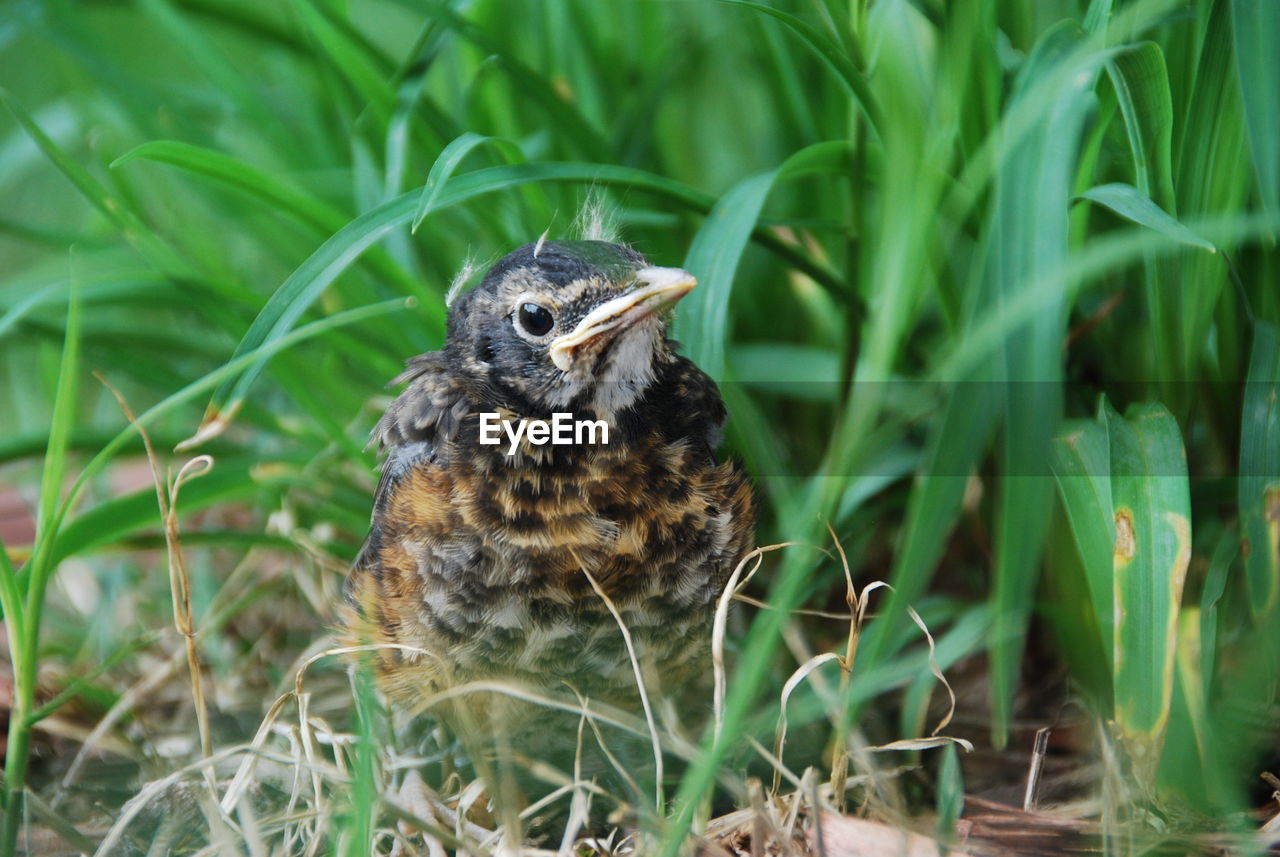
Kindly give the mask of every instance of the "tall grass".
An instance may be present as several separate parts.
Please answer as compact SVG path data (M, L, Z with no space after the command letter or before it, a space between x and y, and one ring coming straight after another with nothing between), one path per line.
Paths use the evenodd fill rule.
M169 627L168 586L154 570L163 527L148 483L120 484L142 447L97 373L122 393L175 471L196 452L213 454L213 471L184 487L177 512L191 566L194 622L215 708L255 722L292 682L366 528L374 460L364 438L403 359L441 344L446 289L468 259L493 258L544 233L567 236L585 199L604 200L627 240L659 264L683 264L701 279L674 324L685 351L719 382L730 410L728 447L753 472L764 509L760 542L843 543L850 569L814 550L788 549L751 587L772 609L743 609L719 727L708 730L674 797L661 835L668 855L705 821L708 794L737 776L744 738L769 743L787 678L816 651L841 651L842 680L825 664L788 692L788 727L811 735L810 761L831 771L870 764L864 746L924 735L933 683L927 644L944 670L985 656L990 744L1030 746L1013 715L1039 680L1024 652L1065 664L1100 728L1099 756L1115 760L1102 821L1117 826L1155 814L1221 828L1258 798L1253 783L1275 749L1280 585L1280 254L1280 14L1269 0L917 0L648 2L408 0L250 2L15 0L0 27L0 184L9 203L0 215L0 475L34 509L34 528L16 528L0 560L0 592L13 670L0 853L12 853L24 826L54 824L38 806L65 798L58 748L40 722L130 708L133 778L155 782L216 770L195 745L158 763L156 725L125 689L184 644ZM281 828L284 843L332 838L353 854L381 841L376 702L307 717L312 693L298 684L293 747L337 783L335 821ZM879 578L890 583L853 647L841 622L797 616L796 608L846 610L845 592ZM234 787L188 849L258 829ZM960 772L948 750L937 787L944 818L956 814ZM254 731L223 722L224 752ZM92 831L104 820L90 813L70 826ZM919 634L907 607L918 610L934 639ZM33 739L53 749L31 765Z

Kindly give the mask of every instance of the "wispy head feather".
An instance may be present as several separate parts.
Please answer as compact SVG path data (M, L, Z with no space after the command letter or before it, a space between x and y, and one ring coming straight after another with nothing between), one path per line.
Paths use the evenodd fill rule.
M533 253L533 257L536 259L541 251L551 228L549 225L548 227L540 236L535 246Z
M579 239L602 241L613 243L621 243L619 239L620 233L616 209L606 201L604 191L597 187L592 187L588 192L584 201L578 212L574 222L574 231Z
M475 277L478 272L487 268L488 264L483 264L473 256L469 255L464 261L452 280L445 297L445 303L446 307L452 306L457 297Z

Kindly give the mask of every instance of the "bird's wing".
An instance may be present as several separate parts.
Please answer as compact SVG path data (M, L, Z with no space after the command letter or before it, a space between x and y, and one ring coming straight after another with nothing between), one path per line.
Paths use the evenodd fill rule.
M408 386L391 404L374 429L372 442L385 449L400 445L424 442L435 446L438 439L448 439L456 430L458 422L469 409L463 386L448 369L443 352L430 352L411 359L405 372L394 380L393 384L409 382Z
M430 352L411 359L405 372L394 380L393 384L408 382L408 386L391 404L372 432L371 441L386 453L374 495L370 532L353 565L356 570L370 567L379 548L380 533L378 523L397 483L415 467L437 466L439 447L456 432L460 421L470 409L462 387L448 370L442 352Z
M715 462L715 451L722 441L727 414L716 383L691 361L683 356L676 356L674 370L674 400L680 404L673 415L681 430L687 436L705 442L704 452L709 461Z

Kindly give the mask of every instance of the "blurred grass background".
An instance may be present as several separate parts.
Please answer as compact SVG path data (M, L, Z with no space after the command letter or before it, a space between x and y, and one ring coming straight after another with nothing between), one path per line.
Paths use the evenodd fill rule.
M976 754L924 753L924 775L861 788L859 803L913 813L935 803L944 821L961 791L1021 790L1033 731L1073 712L1061 766L1085 771L1106 831L1243 830L1268 794L1257 775L1276 763L1280 538L1280 7L1266 0L845 0L659 2L372 0L13 2L0 14L0 188L0 463L3 602L11 670L4 851L37 828L72 849L128 852L144 835L112 818L148 782L168 783L130 805L177 850L196 853L228 831L286 853L303 841L357 852L390 839L375 791L371 718L357 717L337 660L316 664L317 686L289 702L331 727L330 765L305 818L265 818L255 841L228 790L228 769L305 658L321 650L345 568L365 535L376 458L363 444L404 358L441 344L444 292L468 259L491 260L543 233L569 237L584 203L600 202L628 241L661 265L683 264L701 279L674 325L686 352L721 383L731 415L728 446L755 475L763 509L760 542L842 543L855 588L884 579L852 660L848 624L790 610L847 611L845 574L834 555L795 548L776 554L748 591L778 608L738 614L722 729L683 778L663 842L674 854L716 782L742 799L743 734L771 743L784 680L818 652L845 654L788 696L788 762L838 784L825 800L844 808L844 774L876 768L865 746L929 734L945 705L907 605L920 612L962 702L950 731L980 744ZM175 504L185 573L166 575L165 531L141 444L106 383L131 404L172 474L196 453L214 457L208 473L185 481ZM182 626L185 591L205 704L193 707ZM206 780L205 815L153 808ZM1112 853L1138 853L1151 843L1129 831L1108 838ZM174 453L203 424L199 447ZM208 709L203 749L194 712Z

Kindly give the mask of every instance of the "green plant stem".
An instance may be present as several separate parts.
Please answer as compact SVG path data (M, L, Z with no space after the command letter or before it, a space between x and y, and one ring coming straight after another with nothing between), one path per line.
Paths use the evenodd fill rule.
M31 659L14 657L15 683L8 742L6 747L4 817L3 831L0 835L0 855L11 857L16 853L17 840L23 814L23 790L28 762L30 731L26 714L32 703L29 681L34 678L34 672L19 663Z
M28 653L25 648L24 619L15 573L4 544L0 541L0 593L13 668L13 693L6 751L3 803L4 816L3 828L0 832L0 854L9 855L14 853L22 807L22 785L25 781L30 729L26 714L30 708L34 697L29 678L35 674L27 665Z
M2 586L5 614L10 624L10 646L13 665L13 701L5 768L5 814L3 836L0 840L0 855L10 857L15 851L22 815L22 798L29 755L30 735L34 723L29 714L34 707L39 647L39 633L46 589L54 565L51 561L53 544L60 518L57 514L71 425L74 420L79 366L81 303L79 297L77 256L72 249L66 329L39 497L36 544L29 565L31 572L26 581L25 605L22 601L20 582L5 554Z

